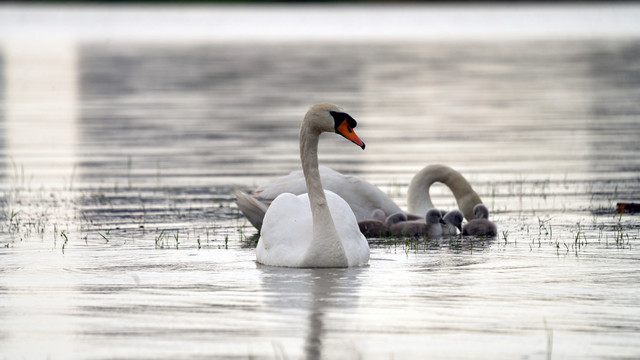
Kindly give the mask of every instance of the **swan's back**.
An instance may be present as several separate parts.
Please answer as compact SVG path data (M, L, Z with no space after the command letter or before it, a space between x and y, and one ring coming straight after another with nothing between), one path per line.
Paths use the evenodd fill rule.
M302 170L297 170L291 172L288 174L268 182L261 185L253 192L253 196L260 199L269 200L273 200L279 195L285 193L290 193L296 195L305 194L307 190L303 172ZM339 173L332 169L324 166L319 166L319 169L323 182L324 187L324 176L333 176Z
M358 221L370 218L372 212L378 209L382 210L387 215L402 211L387 195L374 185L358 177L345 175L325 166L319 166L322 184L324 189L331 191L338 195L347 202ZM274 199L279 195L283 193L291 193L297 195L302 194L307 192L303 171L299 170L262 185L254 191L253 196L265 201L269 201Z
M294 267L308 267L307 262L321 254L309 254L308 250L313 239L313 221L308 194L296 195L283 193L274 200L264 218L262 229L256 252L258 262L267 265ZM355 217L348 204L341 198L333 192L325 191L328 206L343 247L347 262L339 266L357 266L366 264L369 259L369 248L366 238L361 234Z
M288 193L283 193L273 201L263 219L261 234L256 250L257 262L267 265L297 267L301 263L307 249L312 240L312 230L313 225L309 202L308 194L298 195L298 196Z

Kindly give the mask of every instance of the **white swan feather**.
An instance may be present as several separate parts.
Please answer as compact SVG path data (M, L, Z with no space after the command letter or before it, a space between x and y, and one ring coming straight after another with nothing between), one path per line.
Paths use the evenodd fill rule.
M313 239L312 227L313 221L308 194L295 195L288 193L283 193L274 200L264 218L260 240L256 249L257 262L267 265L293 267L307 267L310 265L305 262L305 255ZM346 201L331 191L325 191L328 205L347 258L347 266L360 266L369 262L369 248L366 238L361 234L355 217ZM288 223L287 227L283 227L282 223ZM325 253L331 249L324 249Z

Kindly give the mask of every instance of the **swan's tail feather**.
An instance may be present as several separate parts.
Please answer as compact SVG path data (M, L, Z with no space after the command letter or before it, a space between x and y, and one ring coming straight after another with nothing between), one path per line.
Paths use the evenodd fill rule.
M268 206L246 193L241 191L236 191L236 204L240 210L254 227L260 230L263 222L263 219L268 208Z

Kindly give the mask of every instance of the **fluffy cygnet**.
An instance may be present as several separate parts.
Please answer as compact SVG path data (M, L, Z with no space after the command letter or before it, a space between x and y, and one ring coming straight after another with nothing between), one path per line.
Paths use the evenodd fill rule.
M444 222L440 211L436 209L431 209L426 212L425 220L415 220L398 222L390 226L389 229L392 235L397 236L424 236L433 238L442 236L442 228L441 226Z
M497 228L495 224L488 219L489 215L489 211L487 207L483 204L476 204L473 209L475 219L470 221L466 224L464 226L462 231L463 235L484 236L497 236Z
M375 209L370 216L370 218L358 221L359 228L361 232L364 236L368 238L375 237L380 237L388 235L388 227L385 222L386 219L384 211L380 209Z
M461 211L457 210L448 211L443 215L443 219L446 224L442 224L443 234L445 236L456 235L462 232L462 224L464 217Z

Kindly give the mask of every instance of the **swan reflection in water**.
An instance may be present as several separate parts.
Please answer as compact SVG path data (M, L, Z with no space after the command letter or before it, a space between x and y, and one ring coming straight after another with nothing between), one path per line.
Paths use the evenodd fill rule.
M310 268L306 269L271 267L257 263L257 268L261 270L263 291L265 295L265 306L269 308L267 312L286 313L285 317L278 317L282 322L273 326L279 328L280 332L274 332L273 335L289 336L289 332L301 326L305 334L304 347L304 358L309 359L321 359L326 343L326 339L330 337L332 329L346 328L342 326L327 326L327 318L330 317L332 322L339 321L347 321L341 316L329 316L334 313L343 314L351 313L357 307L362 276L367 267L344 268Z

